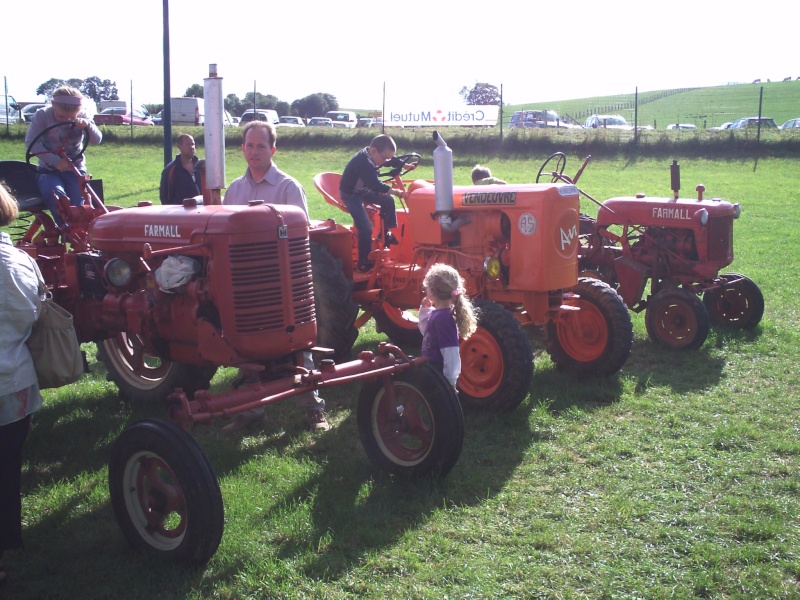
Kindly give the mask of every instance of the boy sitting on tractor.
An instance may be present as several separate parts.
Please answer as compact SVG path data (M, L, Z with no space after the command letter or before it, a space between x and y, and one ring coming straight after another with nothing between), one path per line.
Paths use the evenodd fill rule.
M364 204L368 203L380 206L380 215L384 225L383 238L385 246L399 243L390 230L397 226L396 212L393 197L406 198L406 191L396 189L380 181L377 171L382 167L391 167L402 166L402 162L395 164L396 143L390 136L383 134L374 138L369 146L361 150L352 157L343 171L339 188L341 198L351 215L358 234L358 262L357 269L362 272L368 272L374 265L374 261L369 260L372 240L372 226Z

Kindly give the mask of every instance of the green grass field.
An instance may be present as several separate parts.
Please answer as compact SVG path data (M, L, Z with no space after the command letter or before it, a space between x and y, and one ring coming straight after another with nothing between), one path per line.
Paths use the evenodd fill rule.
M729 269L746 274L760 285L767 303L763 321L753 332L713 329L703 348L694 352L670 352L657 347L647 339L642 315L634 315L634 352L620 373L602 380L575 378L555 370L536 331L531 334L536 352L534 381L527 400L511 414L465 413L466 437L460 461L444 481L401 481L375 473L359 443L353 411L359 387L341 386L326 393L333 430L316 436L304 431L302 415L291 401L268 409L268 424L254 436L223 437L219 424L194 429L195 436L218 475L225 503L225 532L218 552L204 570L187 571L149 559L129 549L113 517L107 491L107 462L111 443L127 424L144 416L165 416L166 408L121 402L88 343L91 372L75 385L48 391L25 449L24 487L25 551L5 555L10 580L0 597L12 599L472 598L800 598L800 439L800 344L797 264L800 174L794 159L714 161L676 157L681 163L684 197L702 182L708 195L742 203L742 217L735 225L736 260ZM155 198L164 154L159 146L109 144L88 150L89 171L103 179L107 203L126 206ZM668 159L594 159L580 180L582 189L600 199L637 193L670 196ZM312 218L349 219L325 204L310 182L316 172L341 170L354 149L333 147L316 151L280 148L275 161L305 185ZM546 153L534 153L527 158L456 154L456 183L466 183L475 162L487 163L495 175L512 182L532 181ZM384 337L368 325L361 333L355 349L371 349ZM19 141L0 140L0 159L19 159L24 155ZM228 182L245 169L238 150L227 155ZM430 151L421 144L420 178L433 178ZM225 389L234 375L229 368L216 374L214 389ZM575 173L582 157L570 156L567 173ZM584 211L597 210L584 199Z

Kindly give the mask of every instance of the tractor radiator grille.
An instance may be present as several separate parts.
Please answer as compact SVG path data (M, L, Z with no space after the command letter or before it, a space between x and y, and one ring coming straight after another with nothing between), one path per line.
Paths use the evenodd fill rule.
M708 229L708 259L714 261L723 261L732 259L733 247L733 217L709 218Z
M231 280L235 326L238 333L249 333L267 330L282 331L293 325L309 322L315 318L309 244L308 239L304 237L286 241L239 245L234 244L229 247ZM288 258L288 275L282 278L282 268ZM282 257L280 251L288 246L287 257Z

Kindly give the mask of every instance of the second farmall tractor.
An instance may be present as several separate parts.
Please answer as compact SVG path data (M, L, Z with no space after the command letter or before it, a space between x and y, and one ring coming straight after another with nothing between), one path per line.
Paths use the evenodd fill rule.
M764 309L764 299L758 286L746 276L736 273L719 273L733 262L733 223L740 215L740 206L717 198L704 198L705 186L697 185L697 198L679 198L680 172L678 163L674 160L671 166L672 198L638 196L613 198L600 202L581 192L599 206L597 218L581 215L580 269L582 273L598 278L614 286L629 308L635 312L645 311L645 322L649 337L658 344L674 349L697 349L705 342L711 324L747 329L755 327L761 320ZM555 168L546 174L554 180L576 184L590 157L583 164L573 179L563 175L566 159L562 153L550 157Z
M381 470L408 476L445 475L457 462L463 441L463 419L457 397L443 375L421 358L412 358L392 344L381 343L375 351L362 351L354 361L336 364L317 343L317 311L308 222L304 212L296 207L268 205L256 200L248 206L207 205L189 198L181 206L153 206L147 201L127 210L106 207L87 176L81 176L86 203L74 208L65 197L58 200L65 225L57 228L37 190L30 160L58 127L74 128L74 121L48 128L29 147L28 160L0 162L0 177L14 192L22 209L15 244L36 259L55 300L73 314L79 341L98 343L98 356L124 396L136 400L168 401L172 422L151 418L129 425L114 443L109 464L110 502L124 534L133 545L155 555L187 564L203 564L212 557L222 537L224 518L221 491L208 461L186 428L315 390L353 382L363 382L356 411L359 434L369 459ZM208 383L219 366L237 367L245 377L239 388L211 394ZM307 368L303 356L310 351L317 355L319 367ZM64 147L48 146L45 151L67 156ZM207 113L212 109L206 93Z
M529 394L534 369L531 342L521 326L538 326L544 329L547 350L558 368L583 375L609 375L619 370L628 358L632 344L632 327L629 313L618 294L608 285L594 278L578 278L579 194L576 186L564 183L478 186L453 186L452 153L438 133L434 133L434 183L421 180L406 183L402 178L419 159L419 154L399 157L406 164L386 174L392 185L407 191L405 206L398 210L397 245L384 246L378 238L383 230L374 207L367 207L373 222L373 268L368 274L356 271L355 232L333 223L338 236L337 245L327 244L319 250L333 263L339 265L352 285L351 302L347 303L346 292L339 296L335 338L341 341L339 351L346 351L356 335L356 329L373 317L378 329L397 343L420 343L416 312L421 302L421 283L430 266L440 261L455 267L465 279L467 291L478 309L478 331L461 344L462 368L458 383L460 401L473 407L512 411ZM338 194L339 173L323 173L315 176L314 184L330 204L347 211Z

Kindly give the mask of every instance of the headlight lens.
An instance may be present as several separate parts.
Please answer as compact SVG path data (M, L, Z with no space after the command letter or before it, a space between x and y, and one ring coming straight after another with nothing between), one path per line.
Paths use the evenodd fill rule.
M498 257L491 256L484 259L484 272L487 278L491 280L496 280L500 277L502 264Z
M708 212L706 209L700 209L696 214L699 221L701 225L706 225L709 217Z
M104 274L107 281L116 287L124 287L130 281L132 272L129 264L124 260L117 258L113 258L104 266Z

